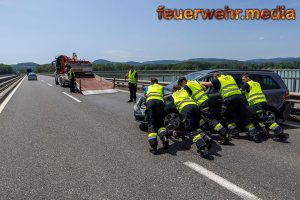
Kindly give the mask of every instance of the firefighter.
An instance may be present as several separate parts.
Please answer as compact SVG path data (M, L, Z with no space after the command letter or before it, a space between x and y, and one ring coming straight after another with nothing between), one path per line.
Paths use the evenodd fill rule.
M137 87L138 75L136 69L135 71L133 64L132 66L131 64L130 69L128 73L125 77L125 79L128 78L128 85L130 93L130 100L127 102L135 102L136 104L136 97Z
M251 79L249 73L244 73L242 77L242 82L243 80L244 84L241 89L245 92L245 95L247 99L249 106L256 112L258 124L266 135L268 135L268 131L267 131L266 127L274 133L274 140L277 141L285 141L288 137L288 135L284 133L282 128L275 122L270 122L266 113L267 104L267 100L261 88L261 84L252 80Z
M200 84L200 83L194 80L191 81L186 79L185 77L181 77L178 81L178 85L179 85L185 89L189 94L191 98L195 101L200 110L201 117L203 121L203 126L208 129L216 131L221 137L220 144L226 144L230 141L230 137L226 130L222 125L222 124L215 119L214 118L210 110L210 108L208 104L208 97L204 90Z
M75 93L75 74L72 68L73 67L70 67L68 73L68 78L70 82L70 92Z
M206 87L214 87L215 90L219 92L223 100L223 103L225 107L224 116L227 121L228 125L229 133L235 138L239 138L239 133L237 129L235 121L237 117L244 124L247 131L252 140L256 142L260 142L261 138L260 137L260 133L256 130L254 126L251 122L250 115L250 110L244 101L242 94L234 78L230 75L224 75L219 71L214 73L214 80L210 82L200 82L200 84Z
M189 138L191 139L193 143L195 143L199 153L201 157L205 157L209 154L206 142L204 140L203 136L204 132L200 129L199 120L200 122L200 116L199 109L197 105L193 99L191 98L186 90L182 90L180 86L176 84L173 88L173 92L172 96L174 103L174 104L181 115L182 115L183 119L184 126Z
M163 88L162 86L158 84L158 80L156 78L152 78L150 84L147 88L145 92L146 98L146 107L148 114L148 139L150 146L150 150L153 154L157 154L157 147L158 145L157 136L160 138L163 144L163 148L166 150L169 146L169 142L166 136L166 129L163 125L164 112L164 97Z

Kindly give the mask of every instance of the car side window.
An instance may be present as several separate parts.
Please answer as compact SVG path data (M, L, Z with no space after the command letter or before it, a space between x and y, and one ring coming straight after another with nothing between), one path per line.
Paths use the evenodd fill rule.
M280 88L280 86L278 84L271 76L263 75L253 74L255 75L251 75L250 78L254 81L259 82L261 85L262 90L281 89Z
M278 89L280 89L279 85L277 83L271 76L263 75L259 75L261 80L260 82L262 89L263 90Z

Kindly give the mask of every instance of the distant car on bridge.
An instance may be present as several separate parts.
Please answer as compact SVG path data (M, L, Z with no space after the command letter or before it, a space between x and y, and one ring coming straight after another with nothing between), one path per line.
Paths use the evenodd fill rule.
M28 80L37 80L37 75L35 73L31 72L29 73L28 74Z
M259 82L266 97L268 101L267 115L269 116L272 121L276 121L278 117L286 119L290 114L290 104L287 100L289 99L289 91L280 76L276 73L272 71L266 70L205 70L192 73L185 76L187 80L208 81L212 81L214 72L220 71L224 74L229 74L233 76L240 87L242 86L242 77L243 73L248 72L251 74L251 78L255 81ZM180 126L181 118L173 103L166 101L165 106L166 116L164 120L166 127L178 128ZM222 112L222 99L219 93L212 87L207 90L206 92L210 98L208 102L212 109L213 114L218 117L220 117ZM134 115L136 120L140 122L147 123L147 115L145 103L145 98L141 97L135 105L134 108ZM173 86L177 84L177 80L165 87L164 88L164 92L165 96L171 95Z

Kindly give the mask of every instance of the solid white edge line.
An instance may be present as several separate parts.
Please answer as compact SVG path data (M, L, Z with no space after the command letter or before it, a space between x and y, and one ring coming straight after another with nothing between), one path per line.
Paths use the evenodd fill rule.
M76 101L80 103L81 102L83 102L74 97L65 92L62 92L62 93Z
M47 83L47 85L52 87L54 86L49 83Z
M14 89L6 98L2 103L0 106L0 113L2 113L2 111L3 111L5 107L8 103L14 94L20 86L24 80L26 78L24 77L20 82Z
M262 200L253 194L241 188L234 184L219 176L214 173L195 163L189 161L184 163L184 165L185 165L199 173L204 176L208 178L216 183L232 192L243 199L248 200Z

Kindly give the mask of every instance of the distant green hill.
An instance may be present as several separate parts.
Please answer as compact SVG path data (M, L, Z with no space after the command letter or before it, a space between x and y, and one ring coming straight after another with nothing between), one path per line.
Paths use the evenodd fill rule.
M117 62L100 59L94 61L93 64L118 64L116 63L128 64L137 66L144 65L162 65L175 64L191 62L203 62L216 63L220 62L225 63L231 62L250 63L273 63L292 62L300 62L300 57L287 57L283 58L279 58L263 59L253 59L245 61L234 60L232 59L212 58L195 58L184 60L158 60L139 62L134 61L126 62Z
M26 68L33 68L39 65L39 64L32 62L23 62L25 63L20 63L13 65L11 65L14 70L18 70Z

